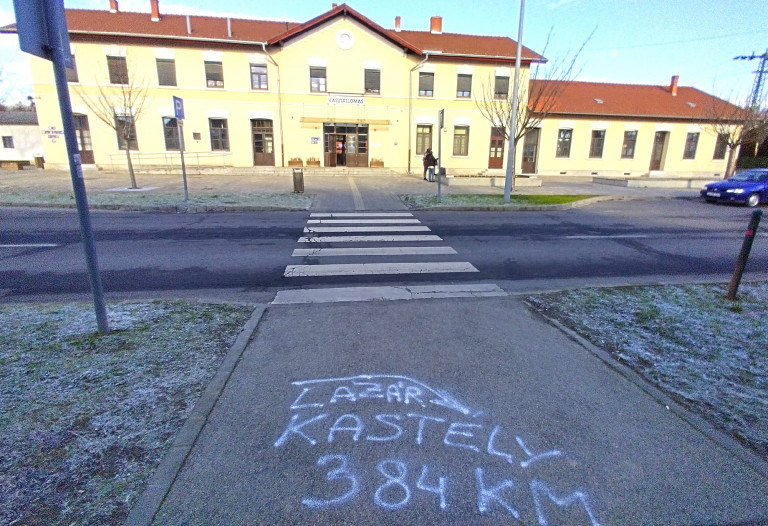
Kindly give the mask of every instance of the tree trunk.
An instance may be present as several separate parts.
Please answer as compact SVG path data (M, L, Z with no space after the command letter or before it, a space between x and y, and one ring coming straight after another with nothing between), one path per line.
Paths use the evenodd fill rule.
M131 182L131 189L136 189L138 188L131 159L130 153L130 149L128 141L126 139L126 148L127 164L130 178Z
M736 147L729 146L728 160L724 179L728 179L733 175L734 167L734 163L735 159L734 159Z

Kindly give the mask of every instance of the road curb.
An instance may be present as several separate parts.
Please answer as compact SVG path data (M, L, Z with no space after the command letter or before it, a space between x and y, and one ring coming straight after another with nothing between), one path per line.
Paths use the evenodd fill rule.
M511 205L459 206L414 206L404 203L408 210L417 211L479 211L502 212L550 211L566 210L588 206L596 203L614 201L669 199L680 199L695 200L699 197L600 195L569 203L549 205ZM94 210L123 211L141 211L161 213L201 213L274 211L303 212L311 209L311 204L306 208L292 208L276 206L229 206L207 205L172 205L162 206L140 205L111 205L89 204L89 209ZM58 204L30 203L16 203L0 202L0 207L70 209L77 208L75 203Z
M502 211L509 212L566 210L588 206L592 204L603 202L614 201L634 200L637 198L630 196L618 196L604 195L602 196L596 196L569 203L549 205L500 205L478 206L410 206L406 203L409 210L422 211Z
M171 446L150 478L144 490L132 508L125 522L129 526L147 526L151 524L165 499L221 394L248 344L251 340L268 305L258 305L226 355L218 370L195 405L191 413L177 434Z
M522 302L528 309L532 313L558 329L602 362L612 370L625 378L692 428L743 462L758 475L768 480L768 462L757 454L724 432L715 427L702 417L682 405L661 389L628 366L615 359L612 354L593 344L585 338L556 319L546 315L522 298Z

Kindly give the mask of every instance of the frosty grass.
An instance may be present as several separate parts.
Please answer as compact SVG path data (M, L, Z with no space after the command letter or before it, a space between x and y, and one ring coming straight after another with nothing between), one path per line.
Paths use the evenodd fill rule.
M669 286L584 289L527 297L528 303L536 309L560 321L615 357L729 434L746 443L764 457L768 457L768 282L741 285L736 303L726 300L727 286L716 285Z
M121 524L166 450L252 311L246 306L164 302L114 304L107 307L112 333L102 337L95 334L95 318L91 304L50 305L0 304L0 324L3 328L0 350L0 524Z

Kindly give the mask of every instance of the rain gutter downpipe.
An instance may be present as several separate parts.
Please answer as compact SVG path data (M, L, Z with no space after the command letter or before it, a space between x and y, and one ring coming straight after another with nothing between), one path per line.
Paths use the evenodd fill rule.
M408 151L407 172L410 176L411 172L412 140L412 129L413 119L412 114L413 110L412 105L413 98L412 79L412 73L416 70L422 67L424 63L426 63L429 58L429 53L426 53L425 58L411 69L409 75L409 103L408 136Z
M279 65L266 49L266 42L260 42L264 53L268 59L277 69L277 80L278 102L278 117L280 129L280 138L281 160L281 167L285 167L284 154L284 140L282 108L281 83L280 82L280 69Z

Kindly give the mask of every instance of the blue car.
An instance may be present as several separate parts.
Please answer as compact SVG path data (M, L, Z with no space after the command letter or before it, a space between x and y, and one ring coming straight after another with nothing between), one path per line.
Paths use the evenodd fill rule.
M708 202L733 202L752 207L768 202L768 168L760 168L743 170L727 180L706 184L700 195Z

